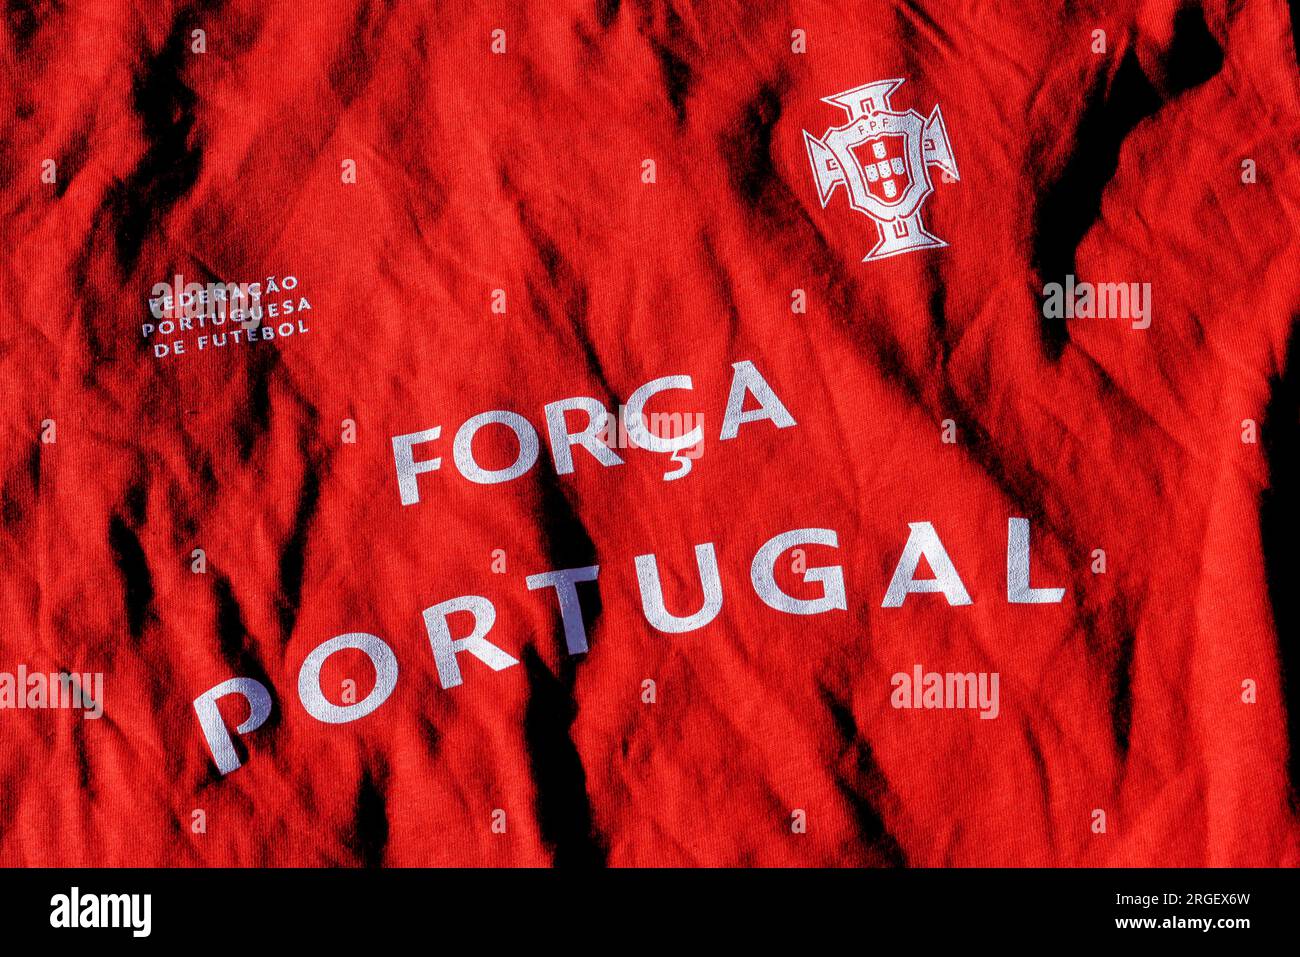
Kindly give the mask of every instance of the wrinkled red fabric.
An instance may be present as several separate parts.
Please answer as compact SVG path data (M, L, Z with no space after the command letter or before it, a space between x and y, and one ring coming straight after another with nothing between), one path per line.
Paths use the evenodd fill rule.
M10 5L4 42L1 368L4 383L0 670L104 672L104 718L63 710L0 710L0 863L7 865L1296 865L1300 860L1287 666L1297 667L1287 478L1295 479L1300 141L1294 21L1282 0L1025 5L924 1L887 3L234 3ZM923 217L947 245L868 263L877 226L837 193L821 208L804 140L846 120L823 96L891 77L897 109L942 110L961 179L936 183ZM179 274L203 282L297 278L305 333L157 358L142 330L153 285ZM667 482L668 456L633 448L612 468L578 448L572 475L555 474L542 407L583 394L614 408L645 381L689 374L694 389L663 394L653 408L701 415L706 440L688 475ZM401 665L395 692L368 717L332 726L306 713L296 690L303 659L327 638L356 631L382 637ZM754 552L780 531L833 528L839 547L808 546L809 567L843 567L848 609L797 617L765 606L748 578ZM455 430L485 410L518 411L541 434L541 459L521 480L477 486L453 466ZM489 597L498 613L490 638L520 663L498 672L462 654L463 685L441 688L420 611L461 594ZM236 739L243 766L218 773L191 702L235 675L264 681L275 705L266 725ZM1001 674L1001 715L891 708L890 677L914 666ZM1081 280L1151 282L1152 324L1043 318L1042 287L1069 272ZM927 593L881 607L911 522L931 521L972 596L964 608ZM656 555L669 609L684 616L702 600L694 546L714 543L725 601L717 618L689 634L660 634L643 616L633 558ZM798 423L751 422L719 441L733 363L752 361ZM590 652L567 654L554 591L527 589L527 575L592 564L601 572L582 594ZM1009 604L1005 590L1008 518L1031 520L1033 585L1067 589L1060 604ZM437 426L442 469L419 476L420 502L400 504L390 438ZM350 676L365 696L375 675L360 653L337 654L322 675L327 697ZM502 468L514 450L483 435L480 461ZM793 595L817 597L782 561L779 579ZM221 707L232 729L248 711L231 697Z

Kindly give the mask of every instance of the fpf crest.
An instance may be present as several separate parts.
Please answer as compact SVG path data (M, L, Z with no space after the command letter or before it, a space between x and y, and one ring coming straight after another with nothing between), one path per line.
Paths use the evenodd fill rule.
M849 123L830 129L819 139L804 131L805 142L823 209L837 187L844 186L850 206L876 220L880 239L863 261L876 260L915 250L949 245L924 229L920 208L933 189L928 169L935 166L953 180L960 179L939 106L935 106L928 120L912 109L900 113L891 109L890 96L905 80L891 79L866 84L822 99L847 111Z

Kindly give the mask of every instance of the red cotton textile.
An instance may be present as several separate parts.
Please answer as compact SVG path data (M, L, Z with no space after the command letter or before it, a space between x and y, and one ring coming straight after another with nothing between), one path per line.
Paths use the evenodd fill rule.
M3 433L0 671L103 673L103 718L52 708L0 709L0 865L374 865L1297 866L1297 823L1295 521L1281 499L1296 492L1300 93L1292 13L1282 1L1062 3L414 3L104 3L11 5L3 35ZM822 204L808 141L851 119L829 96L893 78L892 109L942 116L957 176L929 165L924 227L948 244L864 262L881 235L839 182ZM613 411L647 381L689 375L646 408L700 417L704 443L684 476L667 454L621 446L616 467L574 447L572 473L558 473L543 407L587 395ZM198 347L199 329L163 337L148 300L177 274L195 282L296 283L264 298L310 308L264 322L276 337ZM298 690L301 665L323 641L354 632L382 638L399 666L391 696L364 718L330 725L306 711ZM753 556L773 535L804 527L834 530L838 545L807 544L807 568L842 567L847 608L797 616L769 607L750 581ZM538 462L518 479L478 485L456 467L454 437L468 418L491 409L519 413L541 437ZM461 653L462 685L442 687L422 610L466 594L493 602L491 640L518 663L498 671ZM891 679L924 670L1000 674L1000 714L894 707ZM882 607L912 523L931 523L972 602L922 592ZM713 543L724 603L707 625L675 635L655 630L642 610L635 556L654 554L668 611L685 617L703 602L695 546ZM1150 284L1150 322L1045 315L1045 286L1076 281ZM193 701L235 676L262 683L273 709L258 729L234 734L251 709L236 695L219 702L241 766L220 773ZM795 422L749 421L721 440L734 363L751 362ZM528 575L598 564L599 579L579 585L589 651L569 654L554 588L528 589ZM1030 520L1032 587L1065 589L1059 603L1008 602L1009 519ZM346 680L368 696L377 670L355 649L328 658L319 687L338 706ZM402 505L391 438L437 427L441 436L417 448L419 502ZM499 424L481 431L472 452L483 469L505 469L519 450ZM805 601L824 594L788 550L776 563L779 587Z

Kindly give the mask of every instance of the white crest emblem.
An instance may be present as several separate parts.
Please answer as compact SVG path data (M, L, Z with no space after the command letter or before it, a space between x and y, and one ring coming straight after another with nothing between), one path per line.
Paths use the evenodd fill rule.
M922 248L943 247L949 244L926 231L921 218L921 205L933 190L928 167L935 166L953 180L960 179L939 106L935 106L928 120L912 109L900 113L891 109L889 97L905 80L892 79L869 83L822 99L847 111L848 124L830 129L819 139L804 131L805 142L823 209L837 186L845 186L850 207L875 219L881 239L862 261L873 261Z

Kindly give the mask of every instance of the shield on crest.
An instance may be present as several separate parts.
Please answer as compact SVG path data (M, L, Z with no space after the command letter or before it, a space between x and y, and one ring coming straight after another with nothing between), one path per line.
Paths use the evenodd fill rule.
M851 151L858 162L865 178L867 191L884 204L892 205L900 201L906 192L911 180L907 159L907 143L905 135L885 134L851 147Z

